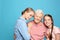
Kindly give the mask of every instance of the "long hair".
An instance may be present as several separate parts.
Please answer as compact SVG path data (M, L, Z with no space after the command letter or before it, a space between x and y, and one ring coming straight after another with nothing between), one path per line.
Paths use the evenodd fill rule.
M46 14L43 19L44 19L43 22L45 19L44 20L45 16L47 16L51 18L52 24L51 33L49 39L50 40L52 40L52 35L54 23L52 16L50 14ZM48 28L48 27L44 24L47 28Z

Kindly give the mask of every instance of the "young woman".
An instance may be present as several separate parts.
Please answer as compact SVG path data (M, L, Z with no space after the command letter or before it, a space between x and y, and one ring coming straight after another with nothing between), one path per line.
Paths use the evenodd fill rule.
M54 26L54 24L52 16L48 14L47 13L44 17L44 24L47 28L47 40L60 40L59 38L60 32L58 27Z
M20 17L19 18L17 21L14 32L14 39L17 40L30 40L30 36L28 32L27 23L26 25L26 20L29 20L33 15L34 17L34 13L35 13L33 9L31 8L27 8L22 12L22 16Z

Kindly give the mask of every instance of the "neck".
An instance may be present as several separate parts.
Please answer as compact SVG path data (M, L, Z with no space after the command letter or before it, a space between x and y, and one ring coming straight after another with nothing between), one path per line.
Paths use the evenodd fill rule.
M23 18L25 18L25 15L22 15Z

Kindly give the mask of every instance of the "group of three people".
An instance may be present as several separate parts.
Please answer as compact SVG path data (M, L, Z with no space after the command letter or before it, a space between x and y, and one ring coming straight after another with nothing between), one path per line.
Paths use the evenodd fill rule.
M27 8L22 12L22 16L20 17L19 18L17 21L14 32L14 40L44 40L44 37L46 37L46 40L60 40L59 38L60 32L58 27L54 26L54 24L52 16L49 14L44 15L42 10L37 10L35 11L31 8ZM28 20L31 18L34 17L34 20L31 21L27 23L27 19ZM43 17L43 21L42 23L42 19Z

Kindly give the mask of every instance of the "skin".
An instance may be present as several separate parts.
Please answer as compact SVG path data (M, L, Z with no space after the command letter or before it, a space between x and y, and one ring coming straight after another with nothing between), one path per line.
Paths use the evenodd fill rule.
M41 22L42 18L43 18L43 14L41 13L36 13L34 16L34 22L37 23Z
M52 28L52 21L50 17L49 16L45 16L44 18L44 22L46 26L50 29ZM60 34L55 34L55 40L60 40L60 37L59 39L60 35ZM49 36L50 32L48 32L47 35L47 40L49 39Z
M16 39L16 35L14 33L14 40Z
M60 33L59 33L55 35L56 40L60 40Z
M26 12L21 16L27 20L29 20L33 15L34 17L34 12L32 11L28 12Z
M49 16L45 16L44 20L45 18L44 22L46 26L49 26L47 27L51 29L52 27L52 21L50 17Z

